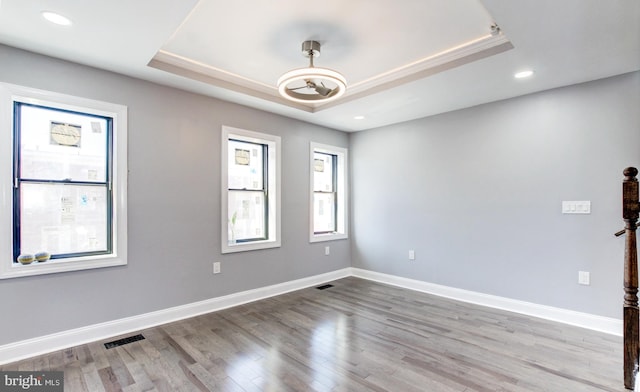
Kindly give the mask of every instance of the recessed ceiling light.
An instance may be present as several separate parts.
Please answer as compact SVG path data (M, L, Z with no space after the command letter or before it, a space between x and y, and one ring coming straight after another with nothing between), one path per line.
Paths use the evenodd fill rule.
M354 116L354 119L357 120L361 120L365 119L365 116L362 115L361 115Z
M50 22L55 24L64 26L68 26L72 24L71 20L64 16L54 12L47 11L43 11L42 14L43 17Z
M525 70L523 71L518 72L513 76L518 79L526 78L532 76L534 72L531 70Z

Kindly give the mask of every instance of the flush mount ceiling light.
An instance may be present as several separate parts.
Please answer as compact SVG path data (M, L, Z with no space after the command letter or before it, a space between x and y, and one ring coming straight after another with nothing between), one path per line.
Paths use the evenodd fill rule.
M527 78L533 75L534 72L531 70L525 70L523 71L517 72L514 76L515 78L520 79Z
M339 73L330 69L314 67L314 57L320 57L320 43L316 41L306 41L302 43L302 54L309 59L310 63L309 67L291 70L280 77L277 82L279 93L285 98L292 101L303 103L323 103L328 101L337 99L345 93L346 89L346 79Z
M64 16L60 14L54 12L48 11L43 11L41 14L45 19L52 23L63 26L68 26L72 24L71 20Z

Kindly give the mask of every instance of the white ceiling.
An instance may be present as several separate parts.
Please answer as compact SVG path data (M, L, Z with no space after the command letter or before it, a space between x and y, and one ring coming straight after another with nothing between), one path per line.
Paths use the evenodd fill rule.
M296 0L259 1L181 0L121 0L99 1L69 0L0 0L0 43L172 86L345 131L368 129L561 86L607 77L640 69L640 0L328 0L313 3ZM286 71L307 66L308 60L300 53L301 42L312 39L322 43L322 52L315 65L340 71L348 80L347 93L337 101L324 105L293 104L277 95L276 80ZM72 26L57 26L45 21L40 14L44 10L59 12L74 21ZM513 73L526 68L534 69L534 76L525 80L514 80ZM490 34L493 22L501 28L501 34Z

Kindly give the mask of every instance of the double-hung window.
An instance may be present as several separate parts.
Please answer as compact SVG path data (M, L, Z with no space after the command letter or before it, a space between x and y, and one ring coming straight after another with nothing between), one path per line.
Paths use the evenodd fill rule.
M10 260L0 260L0 277L13 277L126 264L126 217L125 213L126 186L126 107L47 92L6 85L2 89L3 120L1 140L11 146L10 161L2 157L3 170L1 174L3 202L0 208L12 218L2 222L3 237L12 239Z
M280 202L279 177L279 160L280 138L276 136L233 128L224 126L223 130L222 151L222 253L277 247L280 246L279 206Z
M347 181L347 149L315 143L311 143L310 154L310 194L311 216L310 241L315 242L347 238L348 234L347 215L347 191L346 187Z

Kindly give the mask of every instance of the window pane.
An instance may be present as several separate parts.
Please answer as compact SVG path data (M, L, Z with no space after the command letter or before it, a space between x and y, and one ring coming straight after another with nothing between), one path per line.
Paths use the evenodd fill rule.
M84 186L56 184L44 184L22 183L21 187L20 224L21 247L20 253L34 253L42 251L48 252L53 255L86 252L93 252L106 251L108 247L107 191L106 186Z
M265 219L265 196L263 192L253 191L229 191L228 202L229 230L229 243L232 244L236 242L245 240L266 238Z
M228 144L229 148L228 155L228 189L263 190L263 146L259 144L232 140L229 140Z
M20 153L21 177L29 179L56 180L67 180L89 182L106 182L107 174L107 122L105 118L79 114L49 108L20 105Z
M334 191L333 171L334 167L333 162L335 156L333 155L315 152L314 155L314 191L329 192Z
M336 231L335 216L335 193L314 193L314 233L319 233L332 232Z

